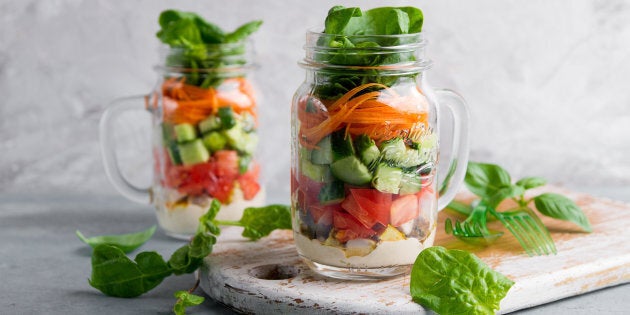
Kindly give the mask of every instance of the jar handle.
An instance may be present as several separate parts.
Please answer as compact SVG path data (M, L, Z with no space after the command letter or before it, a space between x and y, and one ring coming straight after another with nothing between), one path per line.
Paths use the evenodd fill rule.
M452 116L453 124L453 135L451 153L448 159L443 160L444 156L440 156L442 161L448 161L448 171L443 179L438 177L439 196L438 201L438 211L442 210L453 200L459 189L465 177L469 155L469 130L468 126L469 120L469 112L465 101L460 95L453 91L445 89L440 89L435 91L438 101L438 111L445 109L449 110Z
M121 98L113 101L103 113L100 119L99 131L101 152L102 157L106 174L112 184L122 195L131 200L139 203L148 204L151 202L151 195L150 188L137 187L128 181L122 173L119 167L115 149L115 143L112 131L114 128L114 122L116 117L125 112L132 110L146 110L148 96L131 96L129 97Z

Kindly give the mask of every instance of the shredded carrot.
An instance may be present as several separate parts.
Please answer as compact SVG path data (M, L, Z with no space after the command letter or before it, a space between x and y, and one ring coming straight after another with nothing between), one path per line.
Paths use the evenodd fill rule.
M162 93L164 97L164 120L175 124L186 123L196 124L203 120L209 116L217 113L219 108L230 106L236 114L247 112L256 118L256 104L252 88L248 81L244 78L233 78L224 80L220 86L206 89L185 83L185 78L170 78L165 81L162 86Z
M328 107L327 117L324 119L318 112L316 117L321 121L315 126L309 123L305 123L312 113L306 114L298 113L298 117L302 122L299 134L299 140L302 145L308 148L312 148L327 135L344 127L346 135L356 135L365 134L379 142L399 136L405 136L420 125L426 125L428 121L427 112L423 110L418 110L414 105L417 100L411 97L401 97L391 89L381 84L375 83L368 83L355 88L348 92ZM361 92L374 87L382 88L381 90L369 92L356 96Z

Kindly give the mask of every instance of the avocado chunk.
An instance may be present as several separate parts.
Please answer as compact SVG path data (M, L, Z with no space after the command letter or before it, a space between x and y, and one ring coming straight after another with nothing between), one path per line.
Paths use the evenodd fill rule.
M346 183L354 185L363 185L367 184L372 180L372 176L368 168L367 168L356 156L352 155L336 161L331 164L331 170L333 175L340 180Z
M369 136L362 134L355 139L354 144L357 151L358 155L363 163L369 166L377 160L380 155L380 151L373 140Z
M377 167L375 173L374 178L372 181L373 186L378 190L382 192L389 193L398 194L399 192L403 172L400 168L392 167L384 163L380 163Z
M333 160L330 135L320 141L317 145L318 148L313 150L311 154L311 161L315 164L331 164Z
M206 162L209 160L210 156L209 152L205 147L201 139L196 139L194 140L183 144L179 144L178 147L181 158L183 164L187 166Z
M178 124L174 126L174 131L176 136L177 142L182 143L190 141L195 139L196 137L196 132L195 128L192 124L184 123L182 124Z

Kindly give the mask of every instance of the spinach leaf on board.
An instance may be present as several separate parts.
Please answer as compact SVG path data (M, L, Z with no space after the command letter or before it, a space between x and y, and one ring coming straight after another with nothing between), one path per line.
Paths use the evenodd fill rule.
M474 255L468 252L460 250L448 250L442 247L431 247L422 251L417 258L412 268L410 280L410 293L414 301L440 314L494 314L494 311L499 309L499 303L504 298L514 282L503 275L493 270Z
M263 207L249 207L244 210L242 218L238 221L214 221L214 224L219 225L228 225L245 227L242 236L254 241L255 241L270 234L273 230L280 229L291 229L290 207L286 205L271 205Z
M111 245L120 248L125 253L129 253L142 245L152 237L156 229L155 225L145 230L134 233L115 235L104 235L87 238L77 229L76 234L80 240L94 248L99 245L104 244Z
M579 207L570 199L561 195L553 193L545 193L533 198L537 210L544 215L554 218L575 223L585 231L588 232L592 232L592 229L588 219Z
M500 166L492 164L469 162L465 178L465 183L468 189L475 194L481 197L491 197L500 189L512 185L510 176L508 172Z

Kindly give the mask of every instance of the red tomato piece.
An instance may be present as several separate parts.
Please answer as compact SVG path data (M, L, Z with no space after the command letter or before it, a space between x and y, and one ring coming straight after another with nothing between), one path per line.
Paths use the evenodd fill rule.
M216 163L217 170L216 174L221 177L226 176L234 178L238 176L239 172L238 167L238 156L236 151L232 150L219 150L212 155L213 159L215 159Z
M369 212L360 205L357 202L353 194L349 194L344 200L341 204L342 208L345 210L355 218L362 224L367 228L373 227L377 222L375 218L371 216Z
M418 197L415 195L405 195L399 197L392 202L390 215L390 219L391 225L397 227L407 222L416 218L419 214L419 206Z
M333 211L342 211L339 204L334 205L330 205L326 206L322 205L311 205L309 208L309 212L315 224L329 225L333 225Z
M239 185L243 193L245 200L249 200L253 199L260 190L260 185L258 182L260 168L258 164L253 164L251 168L245 174L241 175L238 179Z
M335 210L333 213L333 226L336 228L337 232L336 236L339 241L345 242L351 239L360 238L369 238L377 233L373 230L367 228L352 215L344 211Z
M392 202L392 194L387 193L383 193L375 189L350 189L351 194L354 198L359 207L363 209L374 220L385 226L390 223L390 210Z

